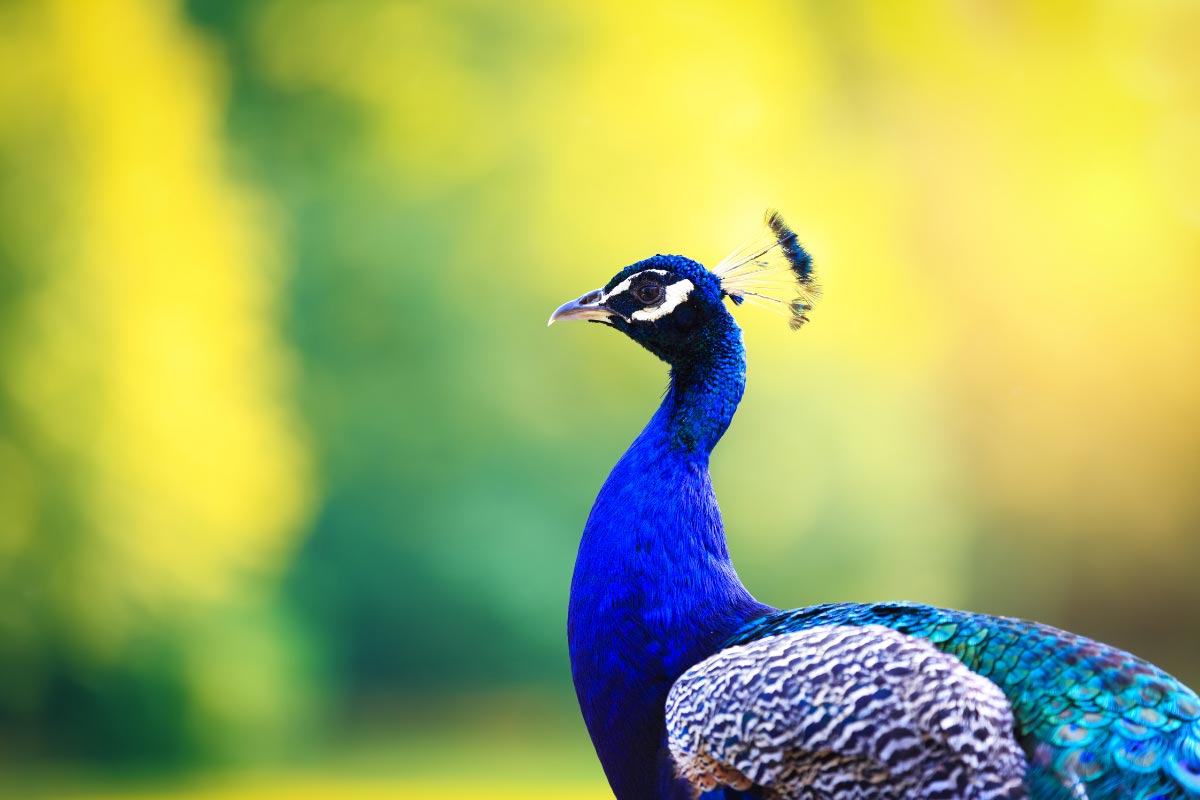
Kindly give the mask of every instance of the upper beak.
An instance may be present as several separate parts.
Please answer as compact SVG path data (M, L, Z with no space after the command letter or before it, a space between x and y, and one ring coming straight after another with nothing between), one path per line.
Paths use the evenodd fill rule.
M565 303L553 312L548 322L548 326L559 320L596 320L605 321L618 314L602 304L600 299L604 293L600 290L595 290L584 295L577 299Z

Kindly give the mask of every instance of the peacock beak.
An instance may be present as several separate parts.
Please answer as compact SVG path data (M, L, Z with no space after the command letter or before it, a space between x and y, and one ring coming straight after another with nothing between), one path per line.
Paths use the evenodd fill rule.
M610 309L601 302L603 295L602 290L595 290L562 305L554 311L548 322L548 326L559 320L586 320L607 321L613 316L618 316L617 312Z

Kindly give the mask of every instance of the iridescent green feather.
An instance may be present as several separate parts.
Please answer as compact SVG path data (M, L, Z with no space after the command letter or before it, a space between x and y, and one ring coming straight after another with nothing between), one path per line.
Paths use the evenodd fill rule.
M880 625L927 640L1000 687L1012 706L1017 734L1031 764L1028 782L1032 797L1050 800L1183 800L1200 797L1200 700L1193 691L1151 664L1118 649L1042 624L903 603L879 604L832 604L770 614L745 626L726 646L822 625Z

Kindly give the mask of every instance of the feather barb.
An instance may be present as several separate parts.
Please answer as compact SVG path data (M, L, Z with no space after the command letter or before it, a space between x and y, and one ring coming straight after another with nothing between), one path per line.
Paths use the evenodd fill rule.
M795 233L790 229L778 211L769 209L765 216L765 229L760 236L747 242L724 259L712 271L720 279L722 290L738 305L747 300L787 316L791 330L799 329L808 319L808 314L820 292L816 282L812 257L800 244Z

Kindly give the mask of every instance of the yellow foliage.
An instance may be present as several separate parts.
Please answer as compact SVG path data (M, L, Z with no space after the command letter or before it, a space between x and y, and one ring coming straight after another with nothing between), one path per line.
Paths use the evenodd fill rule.
M38 189L55 199L51 240L26 241L16 254L36 280L21 306L18 349L7 367L17 410L40 450L34 456L0 442L5 524L0 545L7 560L34 546L62 498L36 492L33 461L54 465L58 478L69 484L83 520L54 547L54 566L45 588L83 657L106 662L118 659L130 636L164 625L188 624L249 600L281 569L304 512L308 492L307 455L286 398L292 361L277 331L280 264L271 214L260 198L230 177L222 137L225 79L212 52L181 24L176 4L122 0L97 4L64 2L6 7L0 42L0 95L6 107L0 145L26 144L37 131L52 131L38 149L18 150L40 177Z
M276 800L393 800L397 798L432 797L469 800L484 797L494 800L611 800L612 794L607 787L579 784L491 781L478 777L470 777L459 780L430 780L414 781L399 779L358 779L305 775L242 780L206 788L107 792L82 792L63 795L63 800Z

